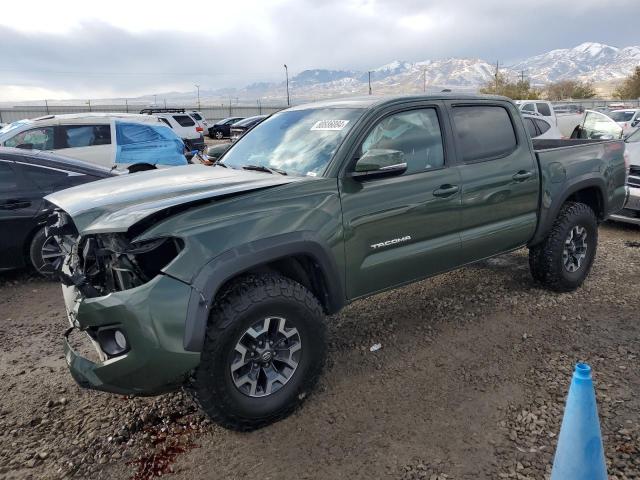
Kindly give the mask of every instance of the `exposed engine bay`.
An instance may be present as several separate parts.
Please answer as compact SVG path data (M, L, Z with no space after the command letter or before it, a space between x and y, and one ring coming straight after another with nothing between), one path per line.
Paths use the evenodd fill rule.
M133 243L126 233L104 233L81 236L67 213L57 208L47 220L46 234L55 238L65 256L53 264L51 274L67 286L74 286L87 298L103 296L113 292L127 290L145 284L160 273L161 269L174 259L184 246L179 238L165 237Z

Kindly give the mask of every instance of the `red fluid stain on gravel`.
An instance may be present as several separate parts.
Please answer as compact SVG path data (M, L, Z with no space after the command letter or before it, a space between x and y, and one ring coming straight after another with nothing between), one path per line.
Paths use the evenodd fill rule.
M191 442L183 444L177 439L168 440L166 436L162 436L155 439L153 443L157 448L151 453L127 463L137 465L137 470L131 478L131 480L149 480L155 477L159 477L165 474L174 472L172 465L178 455L184 453L188 450L196 446Z

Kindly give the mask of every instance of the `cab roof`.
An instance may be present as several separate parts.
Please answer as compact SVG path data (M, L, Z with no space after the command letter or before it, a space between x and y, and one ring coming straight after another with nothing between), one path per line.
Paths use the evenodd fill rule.
M359 108L363 109L380 107L389 104L417 101L454 100L492 100L507 101L511 102L511 99L502 96L486 95L468 95L456 93L442 92L442 93L427 95L410 95L369 96L351 97L336 99L323 100L311 103L307 103L291 107L287 110L301 110L323 108Z

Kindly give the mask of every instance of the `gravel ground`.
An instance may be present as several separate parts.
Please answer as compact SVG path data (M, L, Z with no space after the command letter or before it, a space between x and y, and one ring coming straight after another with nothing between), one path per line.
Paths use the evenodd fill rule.
M141 400L82 390L69 377L62 353L61 334L67 325L59 286L23 272L0 274L0 478L119 478L148 479L163 473L174 479L213 478L316 478L455 479L548 479L571 372L576 361L588 361L593 368L610 479L640 479L640 374L637 369L640 352L640 328L637 309L640 298L640 229L606 223L602 228L599 252L591 275L581 290L570 294L551 294L534 285L528 273L526 251L520 251L355 303L329 320L331 340L328 368L317 390L296 414L279 423L248 435L227 431L209 423L182 392ZM369 347L378 342L383 347L372 353Z

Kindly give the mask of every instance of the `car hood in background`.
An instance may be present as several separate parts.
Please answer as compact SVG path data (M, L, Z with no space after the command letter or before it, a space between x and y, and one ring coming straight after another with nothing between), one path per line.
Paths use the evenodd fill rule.
M84 235L105 232L123 232L136 223L152 214L173 206L281 185L301 180L305 178L201 165L190 165L180 167L136 173L120 177L107 179L67 189L48 195L45 199L62 209L71 216L79 233Z

